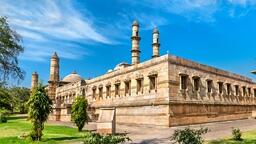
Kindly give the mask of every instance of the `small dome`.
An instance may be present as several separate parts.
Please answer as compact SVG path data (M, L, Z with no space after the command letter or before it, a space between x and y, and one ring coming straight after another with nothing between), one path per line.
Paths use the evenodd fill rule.
M114 70L110 69L106 72L109 73L113 71Z
M139 26L139 24L137 20L134 20L132 26Z
M82 79L80 75L78 75L74 70L74 72L64 77L62 81L67 82L75 82L83 80Z
M131 65L125 62L120 62L122 63L117 64L114 69L115 70L123 69L124 68L129 66Z
M159 33L159 29L158 31L157 27L154 27L153 33Z

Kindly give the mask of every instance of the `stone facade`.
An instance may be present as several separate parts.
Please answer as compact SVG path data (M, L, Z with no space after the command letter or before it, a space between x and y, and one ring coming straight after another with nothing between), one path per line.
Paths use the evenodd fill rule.
M59 77L59 65L56 60L51 60L51 74L49 84L47 88L50 96L54 95L55 100L54 111L49 119L53 120L70 121L70 107L76 96L83 96L88 100L91 119L96 121L101 108L116 108L116 122L122 124L145 124L167 126L183 125L190 124L241 119L250 117L252 112L256 110L256 85L251 79L235 74L208 66L200 64L172 55L167 54L159 57L159 32L156 28L153 30L152 59L140 63L139 36L139 26L138 22L134 22L132 28L132 65L125 63L118 64L115 69L95 78L87 80L83 79L75 72L67 76L62 80L57 80Z

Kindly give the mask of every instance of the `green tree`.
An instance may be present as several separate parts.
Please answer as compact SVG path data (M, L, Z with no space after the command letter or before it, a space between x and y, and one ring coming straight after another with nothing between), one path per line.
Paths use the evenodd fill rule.
M13 109L13 105L14 101L12 96L9 95L11 94L9 94L7 89L3 87L0 86L0 109L3 109L12 111Z
M0 81L3 85L8 78L14 78L20 80L24 79L24 73L18 65L18 55L24 51L24 48L20 45L21 41L21 37L13 30L10 27L6 18L4 17L0 17L0 63Z
M87 107L88 107L87 100L82 96L77 96L74 103L72 105L71 117L73 122L75 123L78 128L78 131L82 131L83 126L84 128L85 123L88 123L89 117L88 118Z
M33 126L32 125L32 130L30 134L32 140L36 140L40 141L43 134L42 133L42 132L44 128L44 122L46 122L50 113L52 110L52 102L47 95L45 91L45 88L41 85L43 84L39 84L38 87L37 87L33 90L28 102L27 103L29 110L28 114Z
M13 87L8 89L9 93L9 94L13 99L14 100L13 107L15 110L16 111L20 112L21 113L26 113L27 111L27 106L26 108L25 104L28 100L30 95L30 89L23 87Z

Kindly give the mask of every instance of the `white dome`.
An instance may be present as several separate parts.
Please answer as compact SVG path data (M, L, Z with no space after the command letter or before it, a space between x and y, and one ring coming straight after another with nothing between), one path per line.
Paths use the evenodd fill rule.
M120 62L122 63L117 64L114 69L115 70L123 69L124 68L129 66L131 65L125 62Z
M75 82L83 80L82 79L80 75L78 75L74 70L74 72L64 77L62 81L67 82Z

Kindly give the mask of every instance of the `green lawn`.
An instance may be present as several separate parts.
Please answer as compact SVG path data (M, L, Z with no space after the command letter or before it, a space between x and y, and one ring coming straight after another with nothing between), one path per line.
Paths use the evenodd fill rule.
M6 123L0 123L0 144L28 144L32 143L31 141L27 140L22 140L17 137L21 135L24 133L29 133L30 129L31 129L31 125L30 121L28 121L23 117L11 117L11 119ZM51 124L46 124L43 133L42 142L34 142L35 144L40 143L38 144L45 143L49 144L62 143L60 144L80 143L82 139L85 132L78 132L77 129L64 126L53 125Z
M250 131L242 133L242 137L243 141L239 142L235 141L230 138L220 140L212 141L208 142L208 144L256 144L256 130L252 131Z

